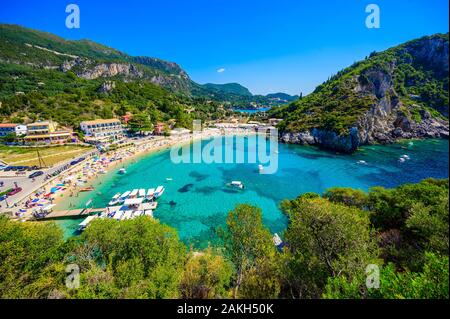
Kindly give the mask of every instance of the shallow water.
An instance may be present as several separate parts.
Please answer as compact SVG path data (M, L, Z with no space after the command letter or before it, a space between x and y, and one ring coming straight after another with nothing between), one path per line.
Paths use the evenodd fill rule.
M66 208L70 206L83 207L89 199L93 199L93 207L104 207L114 194L137 188L155 188L161 184L167 189L159 201L159 206L153 215L161 221L177 229L182 240L197 247L205 247L208 243L216 241L215 229L224 223L228 212L239 203L248 203L259 206L262 210L265 225L273 232L283 232L288 222L277 206L284 199L291 199L305 192L323 193L327 188L338 186L358 188L366 191L373 186L393 187L410 182L418 182L427 177L448 178L449 145L447 140L427 140L413 142L412 146L408 141L386 146L368 146L351 155L341 155L316 149L312 147L280 144L278 158L279 164L278 171L272 175L258 174L258 164L175 164L170 159L170 152L166 150L139 158L137 162L127 164L127 175L117 175L118 167L94 183L95 192L80 194L79 197L69 198L56 208ZM64 228L66 236L72 236L80 220L72 220L57 221ZM224 185L233 180L241 180L246 187L244 191L232 189ZM407 154L411 159L400 163L399 156ZM242 152L247 156L247 148L236 147L236 152ZM367 164L357 164L361 159Z

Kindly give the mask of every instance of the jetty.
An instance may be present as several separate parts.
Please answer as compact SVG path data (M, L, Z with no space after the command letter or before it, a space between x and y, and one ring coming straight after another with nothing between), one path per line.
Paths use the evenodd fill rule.
M38 220L51 219L65 218L72 217L77 217L88 216L94 213L101 213L105 212L106 208L85 208L83 209L77 209L65 210L53 211L42 217Z

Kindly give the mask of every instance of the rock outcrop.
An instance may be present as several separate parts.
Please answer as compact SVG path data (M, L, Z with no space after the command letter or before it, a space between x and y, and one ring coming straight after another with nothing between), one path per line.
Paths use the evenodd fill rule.
M421 92L422 96L415 94L408 94L408 88L414 87L413 91L433 82L443 86L439 96L443 96L442 92L448 92L448 38L441 36L433 36L409 42L371 60L366 60L366 64L355 73L351 67L342 73L327 87L329 92L325 98L323 91L314 92L313 102L299 103L299 107L291 106L287 114L289 123L286 127L295 127L295 121L302 123L311 122L311 118L322 116L331 110L336 118L348 116L348 114L337 115L333 105L338 105L348 113L349 108L356 115L356 120L347 124L345 132L339 134L332 130L320 126L298 131L290 129L282 132L280 138L282 142L315 145L340 152L350 153L356 150L359 146L376 143L390 143L399 139L422 138L448 138L449 134L448 111L448 99L438 97L430 104L430 96L436 95ZM429 78L422 80L406 73L417 68ZM345 102L349 95L353 97L353 105L345 108ZM307 107L312 107L315 111L312 116ZM364 107L364 111L357 110L358 107ZM321 101L327 104L320 108ZM296 116L290 115L298 109Z

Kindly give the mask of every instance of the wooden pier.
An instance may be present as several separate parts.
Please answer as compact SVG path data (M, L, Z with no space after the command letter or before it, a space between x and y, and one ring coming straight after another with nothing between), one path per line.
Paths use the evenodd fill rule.
M90 215L94 213L104 212L107 208L91 208L85 209L87 208L83 209L75 209L69 210L53 211L46 215L45 217L39 218L40 220L47 219L56 219L60 218L77 217L81 217Z

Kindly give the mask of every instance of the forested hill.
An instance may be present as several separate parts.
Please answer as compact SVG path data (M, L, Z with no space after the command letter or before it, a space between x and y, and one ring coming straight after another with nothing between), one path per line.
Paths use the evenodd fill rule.
M211 109L213 104L222 105L230 109L235 106L266 105L279 105L284 102L270 100L262 96L254 96L245 88L238 84L220 85L200 85L191 80L189 76L178 64L151 57L140 56L134 57L117 50L89 40L81 40L73 41L64 39L49 33L38 31L15 25L0 24L0 100L6 109L0 111L1 115L8 117L14 112L29 113L29 108L22 109L18 104L33 105L22 101L10 101L17 95L33 96L32 100L40 104L40 109L33 109L42 115L53 110L44 110L52 102L38 95L51 96L58 94L77 94L75 87L86 96L103 100L102 96L97 96L97 92L122 96L111 102L128 104L132 106L144 108L141 102L154 99L146 93L142 95L134 87L144 86L147 90L160 91L152 85L166 89L165 94L176 100L183 99L182 103L192 104L192 100L200 100L208 105L207 113L219 114ZM63 119L59 116L59 120L69 124L92 115L89 109L85 115L74 109L71 115L65 114ZM95 109L95 115L110 114L110 107ZM70 99L58 99L66 106L70 104ZM162 109L162 112L175 116L174 112ZM163 104L156 98L155 104ZM191 104L186 110L192 110ZM184 114L193 112L184 110ZM88 98L85 103L92 103ZM122 91L126 86L132 86Z
M285 142L316 144L326 148L347 152L352 152L360 145L378 142L389 142L398 138L429 137L448 137L448 117L449 101L448 96L449 74L448 34L436 34L411 41L379 53L373 52L365 59L341 71L316 88L314 92L288 105L273 109L272 116L285 118L279 127L284 133L282 137Z
M204 120L223 116L225 112L220 103L190 95L191 88L196 85L177 64L153 58L143 57L132 57L116 50L87 40L68 41L48 33L28 29L12 25L0 25L0 122L10 121L24 123L37 120L52 119L63 125L76 126L83 120L116 116L121 116L129 112L142 122L142 127L149 127L154 122L175 119L178 126L190 127L193 119L198 118Z

